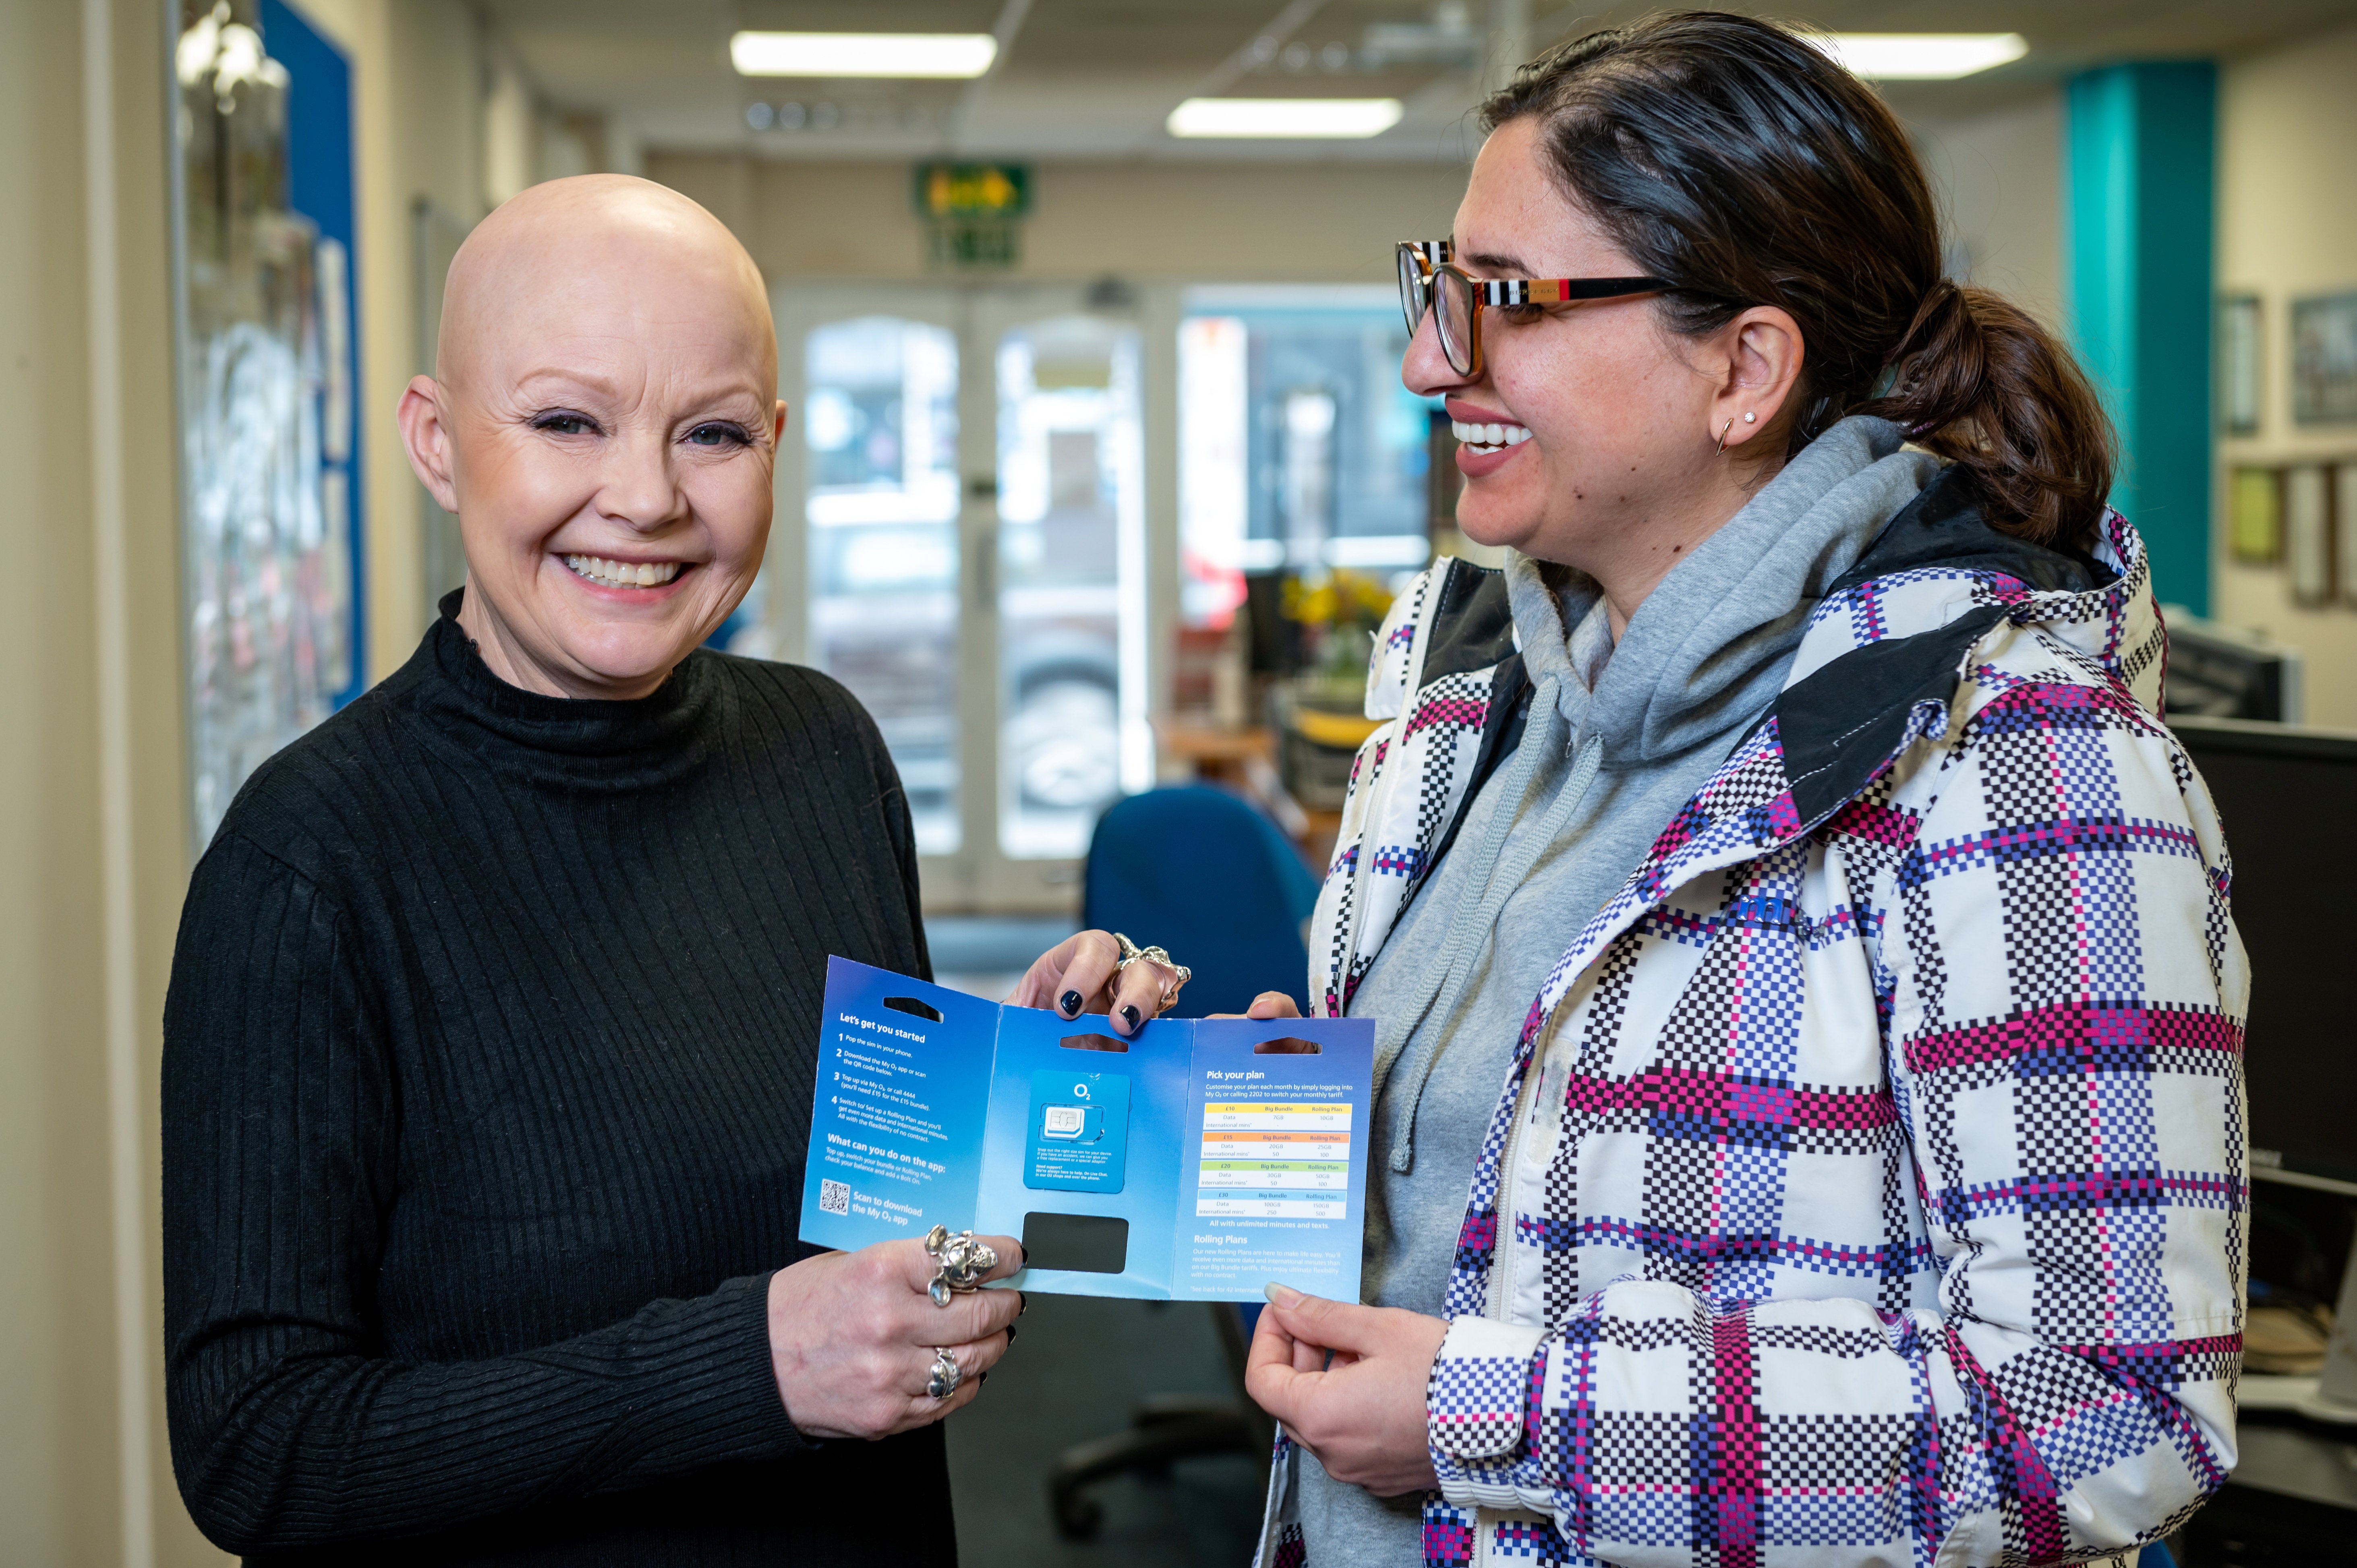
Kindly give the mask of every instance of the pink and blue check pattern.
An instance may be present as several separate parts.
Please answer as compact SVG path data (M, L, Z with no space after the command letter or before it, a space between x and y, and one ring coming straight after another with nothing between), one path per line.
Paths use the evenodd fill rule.
M2163 644L2140 539L2115 515L2099 554L2119 580L2090 593L2040 593L2003 574L1921 570L1876 580L1818 606L1791 678L1794 683L1857 649L1947 625L1964 607L2003 611L1965 652L1953 701L1918 703L1891 757L1850 800L1804 821L1772 719L1717 770L1562 960L1533 1005L1473 1182L1447 1305L1456 1320L1432 1374L1426 1409L1441 1490L1426 1508L1426 1560L1554 1563L2042 1564L2102 1559L2167 1533L2232 1469L2246 1187L2240 1050L2249 978L2229 914L2230 865L2207 791L2156 716ZM1360 862L1419 867L1464 788L1458 746L1388 754L1398 778L1360 780L1319 923L1327 1007L1337 1012L1398 906L1332 897ZM1394 714L1458 697L1405 686Z

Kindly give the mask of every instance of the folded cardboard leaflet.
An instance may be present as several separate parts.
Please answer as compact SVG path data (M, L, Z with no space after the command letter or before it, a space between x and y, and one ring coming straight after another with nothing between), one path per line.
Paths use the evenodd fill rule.
M1040 1292L1170 1300L1258 1300L1271 1279L1332 1299L1357 1299L1363 1224L1374 1026L1367 1020L1155 1020L1125 1040L1098 1015L1069 1020L1053 1012L1005 1005L836 957L830 960L800 1232L805 1241L846 1250L923 1234L933 1225L1021 1238L1028 1265L1010 1283Z

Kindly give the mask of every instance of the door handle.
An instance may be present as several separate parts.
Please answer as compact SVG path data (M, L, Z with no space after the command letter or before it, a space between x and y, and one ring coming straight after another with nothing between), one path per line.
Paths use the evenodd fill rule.
M987 613L996 604L997 583L997 530L995 518L992 522L971 532L975 559L973 575L978 613ZM966 480L965 490L968 500L975 505L995 508L999 488L995 474L974 477Z
M975 613L987 614L994 610L997 596L998 533L996 525L975 530L972 536L974 562L972 575L976 597Z

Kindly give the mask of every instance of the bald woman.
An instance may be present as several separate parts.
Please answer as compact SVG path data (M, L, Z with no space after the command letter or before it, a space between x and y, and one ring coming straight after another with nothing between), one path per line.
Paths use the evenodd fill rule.
M402 670L256 770L197 867L181 924L166 1015L164 1150L168 1402L175 1470L194 1519L219 1545L266 1563L699 1564L948 1562L954 1558L940 1419L970 1400L1014 1336L1015 1292L927 1296L934 1267L917 1240L823 1254L796 1240L827 955L927 973L909 811L877 728L845 690L818 673L701 650L752 584L770 526L772 461L784 427L772 328L757 269L726 230L694 202L643 180L587 176L527 190L479 225L452 264L436 375L411 383L399 419L416 475L461 524L468 578ZM955 1387L937 1398L937 1346L957 1361Z

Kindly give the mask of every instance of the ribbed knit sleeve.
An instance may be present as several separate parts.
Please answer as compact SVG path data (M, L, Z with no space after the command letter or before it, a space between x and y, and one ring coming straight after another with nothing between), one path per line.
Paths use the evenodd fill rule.
M768 1357L767 1281L820 1251L797 1234L829 955L912 973L925 969L911 818L882 736L846 690L815 671L698 651L644 699L566 701L497 681L457 623L456 597L403 669L261 765L231 805L191 882L164 1019L165 1329L171 1444L183 1498L210 1538L267 1568L362 1568L423 1563L571 1568L711 1568L722 1563L935 1563L950 1548L948 1472L937 1426L874 1443L803 1442L784 1413Z
M766 1347L766 1274L732 1279L695 1300L656 1300L624 1320L532 1350L481 1359L415 1365L387 1359L374 1319L373 1285L396 1182L397 1097L376 993L356 962L352 923L312 882L253 844L225 837L203 859L186 907L168 1004L164 1138L169 1396L174 1461L185 1497L208 1536L236 1552L436 1530L567 1497L588 1497L731 1460L778 1456L801 1448L773 1384Z

